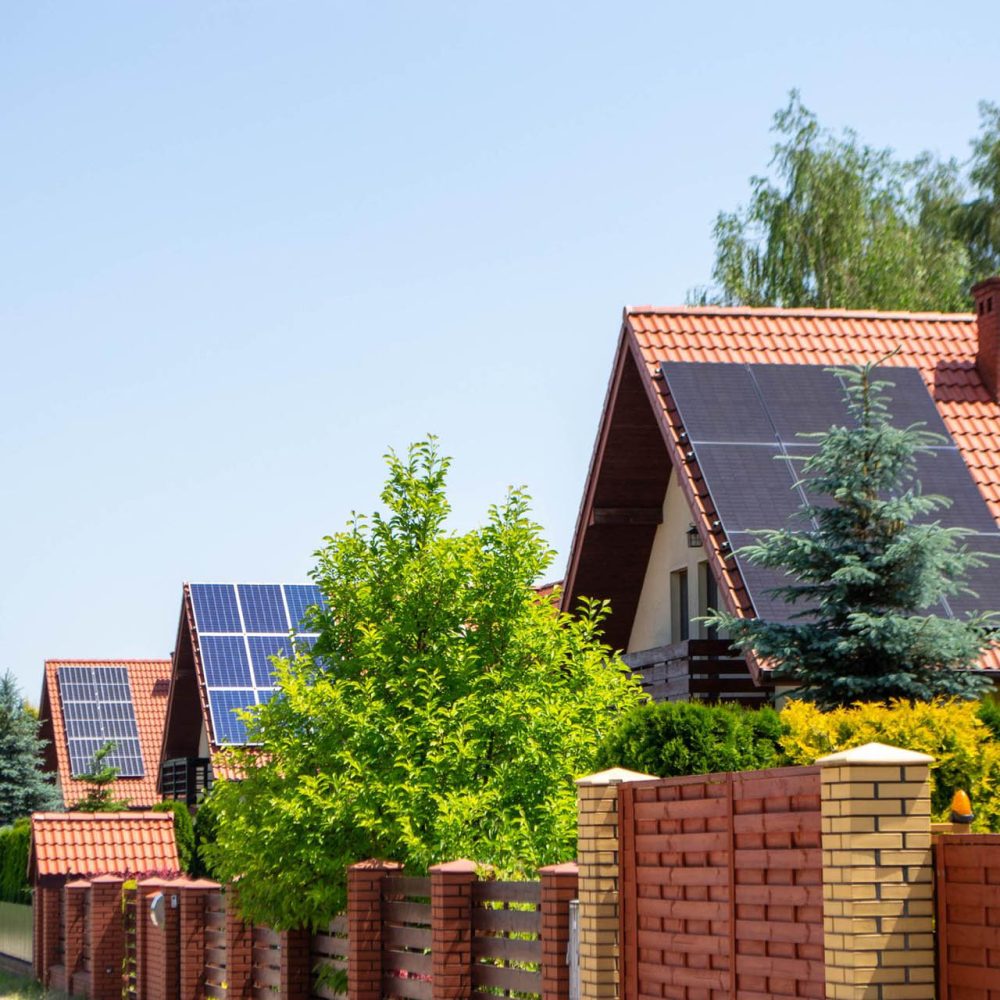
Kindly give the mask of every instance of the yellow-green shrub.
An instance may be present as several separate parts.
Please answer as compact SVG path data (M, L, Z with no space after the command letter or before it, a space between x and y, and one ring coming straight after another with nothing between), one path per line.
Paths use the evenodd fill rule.
M1000 744L989 727L980 719L978 702L939 700L927 703L893 702L889 705L871 703L822 712L812 703L792 701L781 710L783 729L781 744L790 764L810 764L823 755L875 741L929 754L935 758L932 766L932 809L935 820L948 819L953 792L961 787L969 793L976 816L972 829L1000 831Z

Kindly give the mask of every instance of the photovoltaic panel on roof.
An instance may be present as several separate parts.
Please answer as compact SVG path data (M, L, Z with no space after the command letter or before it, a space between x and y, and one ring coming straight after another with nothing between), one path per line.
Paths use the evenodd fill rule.
M197 647L199 652L208 699L214 741L218 744L244 744L248 741L245 724L233 713L268 701L275 691L271 656L290 657L295 646L311 649L316 640L316 633L308 631L303 619L309 607L325 605L319 590L315 585L270 584L190 584Z
M696 462L757 614L772 620L787 620L797 610L768 594L770 588L793 582L778 571L754 566L738 550L753 540L752 532L764 529L791 528L803 523L798 512L804 499L825 506L834 501L814 495L802 478L802 459L815 452L818 443L798 434L822 433L834 425L850 425L841 378L822 366L666 362L660 367L683 430L682 447L689 460ZM918 424L942 437L930 453L917 456L915 477L924 493L948 496L952 504L924 518L975 532L966 542L972 550L1000 552L1000 533L916 368L877 368L875 377L894 384L885 390L892 424L900 428ZM1000 608L1000 573L993 562L970 576L970 584L979 596L958 596L931 610L949 615Z
M91 666L59 666L57 674L60 699L72 774L79 775L92 770L95 753L111 742L115 746L103 763L117 768L121 777L144 777L144 768L128 672L125 667Z

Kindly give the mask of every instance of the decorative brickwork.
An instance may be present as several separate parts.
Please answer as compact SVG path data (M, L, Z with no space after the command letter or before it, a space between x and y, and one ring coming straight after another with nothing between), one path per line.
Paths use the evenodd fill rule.
M121 905L123 879L105 874L91 879L89 925L91 976L91 987L90 1000L121 1000L122 986L122 968L125 951L125 939Z
M578 895L578 864L573 862L563 864L544 867L539 871L541 882L542 1000L567 1000L569 993L569 970L567 958L569 939L569 902Z
M580 1000L614 1000L618 995L618 945L619 923L618 892L619 867L618 860L618 786L624 782L657 780L652 776L617 768L578 779L578 878L580 934Z
M473 862L464 859L431 867L432 971L432 1000L470 1000L472 993L472 888L477 879L477 865Z
M348 1000L382 1000L382 914L381 909L382 879L401 870L402 865L396 862L373 860L357 863L348 869Z
M929 756L878 744L870 745L821 758L823 851L826 994L829 1000L935 1000L933 865L931 850Z
M63 897L64 945L64 958L65 980L68 992L73 992L72 985L74 976L83 969L84 962L87 915L87 895L91 884L85 880L75 880L66 884Z

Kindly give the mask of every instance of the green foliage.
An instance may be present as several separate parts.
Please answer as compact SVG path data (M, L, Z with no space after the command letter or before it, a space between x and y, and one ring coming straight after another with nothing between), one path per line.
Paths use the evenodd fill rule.
M35 811L57 808L60 803L58 793L41 769L44 742L38 738L38 717L27 710L13 675L8 672L0 680L0 826L9 824Z
M969 173L970 191L963 202L951 208L951 224L956 235L964 242L971 261L971 276L973 280L981 280L1000 272L1000 107L990 101L979 104L981 133L972 143L973 152Z
M311 622L321 635L311 656L302 650L293 662L275 662L280 693L248 720L264 752L233 752L244 781L217 783L212 792L219 840L206 849L213 871L224 879L240 876L240 900L246 916L279 927L324 923L345 905L345 866L371 856L398 859L416 873L439 861L465 856L508 873L525 872L575 855L575 776L593 769L598 745L617 717L644 697L623 664L599 638L605 605L585 602L578 615L562 614L532 589L552 558L529 514L527 496L517 489L489 511L485 526L459 534L445 531L447 461L432 440L413 445L406 456L388 455L389 477L381 496L386 512L356 517L319 552L314 578L327 598L329 612L314 611Z
M194 825L188 807L183 802L168 800L154 804L152 808L153 812L172 812L174 819L174 830L181 871L193 876L193 867L195 863L195 836Z
M208 845L214 844L217 839L218 817L214 807L212 794L208 794L200 801L194 820L194 855L192 863L191 876L196 877L216 878L214 872L211 868L207 856L208 852Z
M946 700L913 703L897 700L889 704L864 704L824 712L808 702L792 701L780 713L784 733L780 742L790 764L813 764L820 756L873 742L879 742L932 755L932 809L935 819L944 821L950 817L950 803L955 790L962 789L969 793L976 815L973 830L1000 831L1000 744L979 716L980 706L973 702Z
M851 130L839 136L822 127L793 90L787 107L775 114L773 130L779 137L771 160L777 178L752 177L750 204L733 213L720 212L715 225L716 257L713 274L721 301L727 304L955 311L968 308L969 254L960 236L954 233L951 214L960 203L961 185L957 165L938 162L926 154L909 161L898 160L891 151L863 145Z
M71 806L74 811L93 812L112 812L126 810L130 801L113 798L112 787L119 773L119 768L105 763L106 759L116 748L115 741L108 741L94 753L89 770L73 776L79 780L86 783L88 787L86 796Z
M918 427L893 428L882 392L890 383L872 380L872 364L858 370L833 369L846 383L846 399L852 423L815 436L819 448L802 464L808 492L819 499L800 508L802 523L791 529L763 531L742 552L754 564L784 570L794 581L774 591L786 602L803 610L790 622L738 618L723 612L712 613L707 624L729 633L735 647L776 665L782 678L798 683L797 694L828 708L860 702L893 699L928 700L937 696L975 697L991 685L985 675L970 670L995 640L996 628L992 616L949 618L923 613L944 597L969 591L962 581L970 568L984 563L963 541L967 533L959 528L944 528L929 517L950 502L944 497L923 494L914 478L916 455L927 453L938 437Z
M622 716L600 745L597 766L602 769L618 766L663 777L730 771L758 770L782 764L780 746L781 726L777 712L769 708L753 710L731 705L707 705L699 703L662 702L641 705Z
M978 715L981 722L991 731L994 739L1000 740L1000 702L996 694L988 694L980 704Z
M27 874L31 834L31 823L28 817L17 820L13 825L0 828L0 901L15 903L31 903L31 892Z

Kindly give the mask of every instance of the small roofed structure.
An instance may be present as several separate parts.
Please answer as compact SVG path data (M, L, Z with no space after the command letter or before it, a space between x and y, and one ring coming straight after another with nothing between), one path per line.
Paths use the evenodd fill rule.
M45 812L33 814L28 876L36 886L59 886L71 879L110 875L122 876L151 875L173 876L181 872L172 813L130 811L113 813Z

